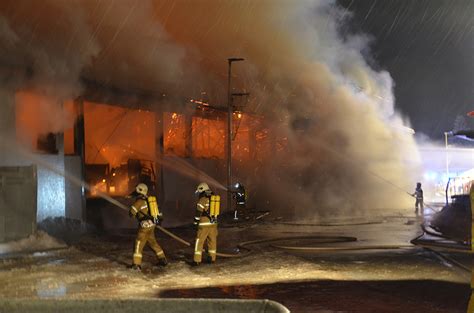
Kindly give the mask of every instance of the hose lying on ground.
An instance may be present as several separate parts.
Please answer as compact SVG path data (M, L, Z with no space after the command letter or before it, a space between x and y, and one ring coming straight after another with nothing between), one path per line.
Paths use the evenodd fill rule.
M343 251L366 250L383 250L396 249L411 248L415 246L419 246L427 249L440 248L447 251L472 254L474 253L469 247L463 248L459 248L459 245L454 244L438 243L434 240L430 241L426 240L421 241L420 238L424 235L424 233L411 241L411 245L377 245L361 246L325 247L303 246L292 246L271 244L272 247L284 250L314 252L334 252ZM247 247L251 245L289 240L306 240L313 239L326 241L323 243L334 243L353 242L357 241L357 238L344 236L293 236L291 237L279 237L255 240L243 242L238 244L237 247L241 249L245 249L246 253L229 254L223 253L217 253L218 256L231 258L236 257L244 257L251 253L251 249ZM169 236L187 246L191 246L190 243L160 226L156 227ZM426 230L423 224L422 229Z
M468 266L466 266L460 262L448 256L441 253L442 252L451 252L465 254L473 254L473 252L470 247L471 246L465 245L460 247L460 244L452 243L440 243L439 240L433 240L421 239L426 233L438 237L443 237L439 234L427 232L424 224L422 228L425 232L411 241L411 243L417 246L421 247L434 254L445 262L447 262L470 273L472 269Z
M326 227L347 226L356 226L363 225L380 224L384 222L382 221L368 221L364 222L344 223L306 223L286 222L276 222L276 223L285 225L296 226L322 226Z
M190 243L176 235L159 225L157 225L157 229L158 229L167 235L181 243L189 247L190 245L191 247L191 243ZM217 253L216 252L217 256L224 257L242 257L250 253L250 249L247 250L249 250L247 254L233 254Z
M348 251L371 250L387 250L409 248L413 248L413 245L381 245L361 246L339 247L309 247L301 246L303 247L295 246L289 246L271 245L272 247L287 250L299 251L310 252L333 252Z
M466 245L462 246L461 244L454 242L440 242L439 240L419 239L425 235L425 231L424 233L414 239L410 241L413 245L417 246L431 250L438 249L449 252L454 252L468 254L474 254L474 251L472 251L470 246Z
M353 242L357 241L357 237L339 236L317 236L312 235L308 236L298 236L278 237L263 239L241 242L236 246L247 251L244 253L228 254L224 253L217 253L218 256L228 258L244 257L250 254L252 250L247 246L258 244L281 241L296 240L323 240L323 243L336 243ZM414 245L382 245L341 247L324 247L302 246L288 246L271 244L270 247L286 250L312 252L334 252L343 251L366 250L386 250L395 249L412 248ZM167 230L161 226L157 226L157 228L169 236L187 246L191 246L190 243Z
M245 253L237 253L233 254L223 253L217 253L217 256L225 258L238 258L248 256L252 251L248 246L252 245L282 241L297 240L317 240L324 244L353 242L357 241L357 237L341 236L322 236L310 235L308 236L294 236L278 237L254 240L242 242L237 245L237 249L245 250ZM376 245L368 246L332 247L297 246L293 246L270 244L271 247L283 250L310 252L335 252L361 250L383 250L409 248L414 246L412 245ZM190 247L191 243L183 239L161 226L157 225L156 227L165 234L184 245ZM37 251L39 252L53 251L56 250L67 249L67 247L62 247ZM19 253L19 255L23 255L27 253L31 253L36 251L29 251L25 253ZM12 255L8 255L9 259Z
M447 262L452 264L468 272L469 273L471 273L471 268L467 266L466 266L460 262L437 251L430 248L425 248L425 249L434 254L445 262Z

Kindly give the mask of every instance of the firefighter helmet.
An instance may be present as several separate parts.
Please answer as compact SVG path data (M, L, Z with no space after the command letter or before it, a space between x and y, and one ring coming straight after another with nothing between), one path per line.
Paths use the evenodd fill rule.
M136 186L135 190L138 194L146 196L148 192L148 188L146 184L142 183L141 183Z
M197 187L197 188L195 192L197 194L204 193L202 192L210 193L211 191L211 190L208 185L207 183L204 182L200 183Z

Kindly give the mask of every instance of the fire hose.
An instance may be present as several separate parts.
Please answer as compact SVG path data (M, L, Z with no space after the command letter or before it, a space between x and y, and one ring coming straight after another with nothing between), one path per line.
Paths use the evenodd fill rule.
M438 249L448 252L454 252L466 254L474 254L474 251L468 246L460 248L460 244L454 243L450 243L444 242L440 243L439 240L435 240L421 239L426 233L431 235L436 236L443 238L443 237L437 234L427 231L423 225L422 228L425 231L420 235L411 241L412 244L429 250Z
M455 266L470 273L472 269L469 267L454 259L453 258L443 254L440 252L449 252L465 254L472 254L474 253L470 247L460 248L458 244L439 243L438 240L419 239L426 234L442 238L445 238L441 235L427 230L424 224L421 226L424 232L420 235L411 241L412 244L423 248L432 253L442 260L442 261L450 263Z
M293 226L322 226L327 227L348 226L358 226L363 225L380 224L384 222L380 220L376 220L378 221L366 221L362 222L342 223L307 223L287 222L279 222L278 224L288 225Z
M189 247L192 244L187 241L174 234L163 227L159 225L155 226L161 231L172 238L181 243ZM250 253L250 249L245 249L249 251L245 254L235 254L217 253L216 252L217 256L224 257L229 257L227 258L236 257L242 257Z
M282 241L299 240L297 241L306 240L316 240L321 241L318 243L335 243L356 242L358 238L347 236L319 236L312 235L308 236L292 236L268 238L242 242L237 245L238 248L246 250L246 253L226 254L228 253L217 253L218 256L226 258L230 258L243 257L248 255L253 251L247 246L258 244L268 243ZM283 250L306 252L334 252L343 251L366 250L386 250L395 249L412 248L414 245L379 245L357 246L335 247L298 246L284 245L270 244L271 247ZM187 241L174 234L161 226L157 225L158 229L167 235L188 247L192 245Z

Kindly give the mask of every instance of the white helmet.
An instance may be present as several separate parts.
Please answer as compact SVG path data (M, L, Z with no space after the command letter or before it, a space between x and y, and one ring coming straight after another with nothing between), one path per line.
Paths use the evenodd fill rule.
M207 183L203 182L198 185L196 190L195 193L198 194L205 192L208 193L212 192Z
M139 194L146 196L148 192L148 188L146 184L142 183L141 183L136 186L135 191Z

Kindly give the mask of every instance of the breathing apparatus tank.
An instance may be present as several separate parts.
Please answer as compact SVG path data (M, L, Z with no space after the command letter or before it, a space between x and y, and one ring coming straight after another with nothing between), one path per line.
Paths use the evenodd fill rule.
M161 216L158 205L156 197L152 196L148 196L150 197L147 197L147 203L149 208L149 212L150 216L154 218L155 223L158 222L158 221Z
M220 212L220 196L218 195L211 195L210 200L210 210L209 214L211 217L211 218L215 219L219 216Z

